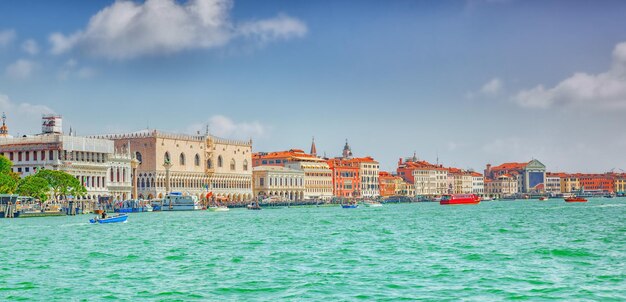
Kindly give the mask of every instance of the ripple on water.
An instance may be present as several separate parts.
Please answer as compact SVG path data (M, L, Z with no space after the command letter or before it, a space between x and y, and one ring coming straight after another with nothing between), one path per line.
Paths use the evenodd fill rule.
M0 247L0 300L118 300L207 301L284 300L294 301L393 300L469 300L480 301L503 300L626 300L626 276L621 269L626 261L626 229L623 222L626 208L617 199L605 203L619 206L566 206L562 203L510 202L493 202L474 207L443 207L430 203L387 205L375 211L364 209L349 211L331 207L293 208L256 212L234 209L226 215L213 215L205 211L133 214L125 226L92 226L85 223L87 216L17 220L0 220L4 243Z

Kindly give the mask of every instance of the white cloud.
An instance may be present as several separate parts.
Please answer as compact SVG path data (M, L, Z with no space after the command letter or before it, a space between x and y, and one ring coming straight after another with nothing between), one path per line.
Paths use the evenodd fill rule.
M239 36L258 39L264 42L303 36L306 32L306 25L297 19L281 14L275 18L243 23L240 27L230 21L231 0L190 0L180 4L173 0L148 0L143 3L123 0L115 2L92 16L86 28L69 35L54 32L49 38L52 45L51 53L62 54L77 48L92 56L123 60L148 55L163 55L191 49L208 49L226 45L233 39Z
M208 124L209 130L211 134L220 137L246 140L251 138L254 139L266 135L267 131L267 127L256 121L252 122L234 122L231 118L221 115L215 115L210 117L207 123L201 124L195 124L188 127L187 132L191 133L195 133L198 131L204 133L206 125Z
M31 55L36 55L39 51L38 43L34 40L32 39L28 39L22 43L22 50Z
M0 94L0 112L5 112L7 116L7 124L10 134L14 135L21 134L35 134L41 132L39 127L41 120L41 115L44 114L55 113L52 109L44 105L36 105L28 103L16 103L10 100L8 96Z
M26 79L30 77L36 67L36 63L32 61L24 59L20 59L15 62L11 64L6 68L5 73L7 77L15 79Z
M16 34L15 30L11 29L7 29L3 30L0 30L0 47L3 47L8 45L15 39L16 35Z
M499 77L494 77L483 85L479 91L477 92L470 91L465 94L465 97L469 99L480 96L485 97L494 97L498 95L503 91L504 87L503 81Z
M483 94L492 96L496 95L500 93L503 87L503 85L502 81L498 78L493 78L482 86L481 90L480 90Z
M611 67L608 71L597 74L590 74L582 72L578 72L567 78L551 88L540 85L530 89L520 91L512 98L516 103L523 107L538 108L549 108L555 106L577 106L601 109L626 109L626 41L616 45L613 52L613 62Z
M84 66L79 68L79 64L77 60L72 58L67 60L60 69L57 75L57 79L63 81L67 80L71 77L76 77L80 79L87 79L92 78L97 75L97 71L93 68Z

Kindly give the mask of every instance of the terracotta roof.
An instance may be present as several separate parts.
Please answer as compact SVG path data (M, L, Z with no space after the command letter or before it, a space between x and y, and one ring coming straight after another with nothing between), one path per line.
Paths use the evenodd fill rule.
M491 167L491 170L508 170L523 169L529 164L527 163L517 163L514 162L510 163L504 163L498 166Z

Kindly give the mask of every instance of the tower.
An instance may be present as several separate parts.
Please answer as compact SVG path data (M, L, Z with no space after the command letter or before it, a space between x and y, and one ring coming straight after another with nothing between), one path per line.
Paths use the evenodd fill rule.
M348 143L348 142L347 138L346 141L345 146L344 146L342 155L344 159L348 159L352 158L353 154L352 153L351 148Z
M310 151L310 154L316 157L317 157L316 144L315 146L314 136L312 139L312 143Z
M8 128L6 125L6 115L3 111L2 118L2 126L0 126L0 137L7 137L9 136L8 132Z

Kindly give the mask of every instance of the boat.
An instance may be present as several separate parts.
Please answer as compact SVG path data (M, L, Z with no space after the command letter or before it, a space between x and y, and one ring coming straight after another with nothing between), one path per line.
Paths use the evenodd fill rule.
M186 211L201 210L202 208L196 196L184 196L179 192L173 192L167 195L166 195L162 202L161 211Z
M440 205L445 205L466 204L478 204L480 201L480 197L474 194L450 194L448 195L443 195L441 201L440 200Z
M126 222L128 218L127 214L118 214L118 215L102 219L103 218L94 218L90 219L90 223L93 224L97 223L102 224L111 223L115 223Z
M608 194L603 196L605 197L603 198L613 198L616 196L612 194Z
M262 209L259 204L260 203L254 202L250 203L252 204L247 205L247 209L250 210L260 210Z
M585 198L576 196L577 197L572 197L564 198L564 201L567 202L587 202L587 198L586 200Z
M366 207L381 207L383 206L382 203L374 201L368 201L364 202L364 204Z
M146 204L144 207L144 211L147 212L153 212L153 208L150 204Z
M482 201L492 201L495 199L490 197L489 197L485 197L480 200Z
M358 204L354 203L350 204L343 204L341 205L343 209L344 208L358 208Z
M207 209L210 211L215 212L224 212L229 211L229 208L225 206L211 206Z
M544 197L540 197L539 200L541 201L545 201L549 199L548 197L542 196Z

